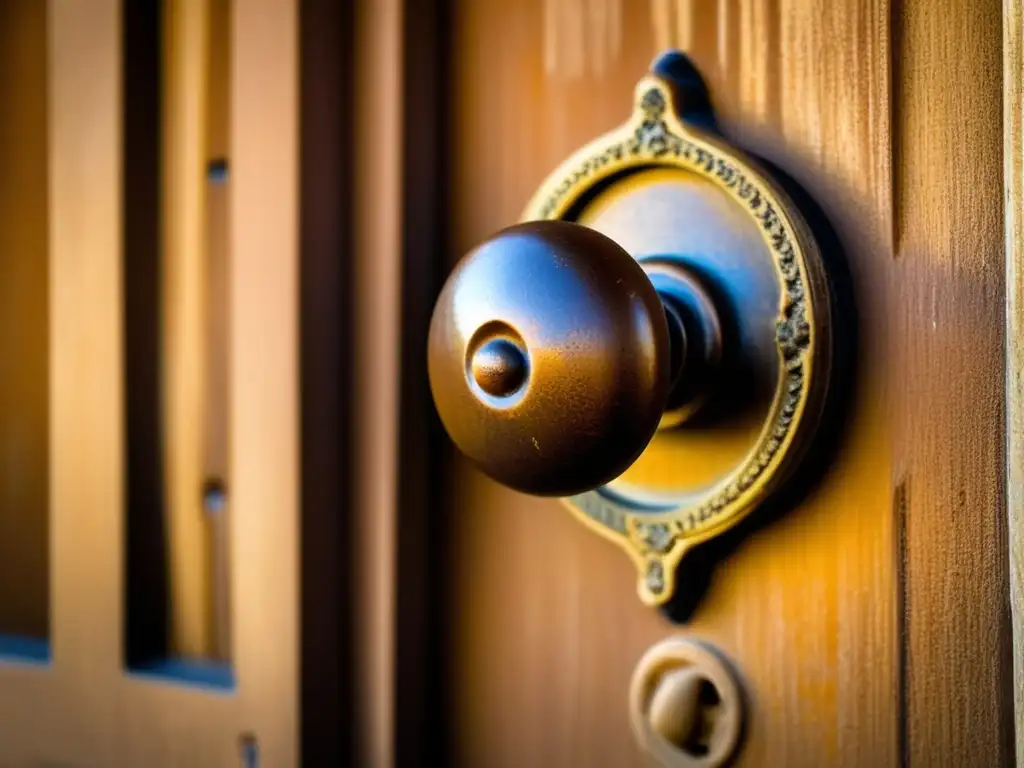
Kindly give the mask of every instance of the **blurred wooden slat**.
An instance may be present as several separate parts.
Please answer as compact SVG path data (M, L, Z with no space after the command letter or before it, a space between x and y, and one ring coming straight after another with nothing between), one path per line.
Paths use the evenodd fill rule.
M203 490L209 480L223 486L228 480L229 447L227 438L228 388L228 187L206 176L210 160L227 160L229 131L229 10L227 1L175 0L164 5L163 159L162 276L163 297L164 461L170 619L168 649L175 656L229 660L230 611L226 509L206 509Z
M261 765L297 766L299 753L299 530L300 526L299 471L298 187L299 59L298 0L247 0L233 3L231 58L232 117L230 133L232 170L230 225L233 257L229 273L230 381L231 509L230 530L232 573L231 591L233 651L241 698L233 712L239 731L249 730L259 738Z
M92 686L102 688L121 667L122 583L121 578L122 496L122 382L119 142L120 70L119 8L116 0L100 0L86 8L77 3L56 0L50 4L50 149L51 433L52 466L53 654L65 688L82 695Z
M20 0L0 0L0 145L0 635L11 634L45 640L49 630L49 429L48 166L46 134L47 114L47 16L45 3Z
M1006 271L1007 457L1008 537L1011 616L1013 625L1013 683L1016 728L1015 749L1016 765L1024 765L1024 5L1018 0L1003 0L1003 134L1005 203Z
M218 510L206 509L210 534L210 550L212 633L211 656L221 660L230 659L230 558L229 535L230 495L230 451L228 422L230 373L228 367L229 352L230 234L229 227L230 177L218 180L206 175L205 254L204 348L205 358L203 469L205 481L219 483L226 492L225 506ZM226 160L229 174L231 93L230 89L231 23L230 0L208 1L209 19L207 40L207 97L204 156L204 165Z
M206 0L170 0L163 5L164 52L161 265L162 295L164 478L169 577L170 651L174 656L209 657L213 646L210 530L203 505L205 424L208 417L206 398L207 267L206 204L207 114L209 9Z
M0 467L0 601L0 634L17 633L46 639L52 624L49 616L51 508L51 460L50 382L53 303L51 297L49 170L50 165L47 124L50 111L48 72L51 62L47 5L29 0L0 0L0 255ZM58 712L66 709L59 699L58 687L48 667L4 659L0 666L0 764L24 765L43 753L49 736L37 726L38 713L49 707Z
M356 607L358 633L355 649L355 763L363 766L393 765L396 747L395 696L397 557L399 475L398 470L398 403L401 339L401 283L403 120L410 118L403 111L404 15L407 9L401 0L380 0L357 5L355 18L356 72L354 87L354 275L353 311L358 323L354 344L353 375L355 467L356 550L355 577L360 585Z

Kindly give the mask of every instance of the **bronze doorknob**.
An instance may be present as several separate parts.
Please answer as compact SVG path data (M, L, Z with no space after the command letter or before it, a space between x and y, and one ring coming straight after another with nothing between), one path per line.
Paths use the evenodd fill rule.
M676 590L677 565L689 550L735 525L793 477L815 436L829 389L834 313L829 276L813 230L773 174L718 135L699 73L683 53L661 54L637 85L627 121L573 153L542 182L522 212L522 224L502 230L462 259L441 291L429 332L428 371L439 417L458 448L489 476L514 489L537 495L558 496L579 520L624 548L637 566L639 596L649 605L664 605Z
M670 393L687 389L677 385L688 360L698 354L703 362L718 352L714 343L686 344L695 334L705 338L704 328L715 321L709 300L702 318L674 300L670 281L660 295L640 264L610 238L584 226L556 219L521 224L502 230L464 257L450 276L439 297L430 328L428 362L431 387L441 420L458 448L494 480L522 492L547 496L568 496L605 485L631 465L647 445L663 418ZM700 288L682 272L675 276L680 290L700 292ZM651 264L665 276L666 264Z

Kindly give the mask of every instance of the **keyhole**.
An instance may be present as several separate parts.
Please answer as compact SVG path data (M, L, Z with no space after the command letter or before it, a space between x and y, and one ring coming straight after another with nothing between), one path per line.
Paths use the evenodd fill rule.
M691 737L684 742L681 747L695 756L705 756L709 750L720 698L713 684L707 680L702 680L698 697L698 703L697 722L691 733Z
M634 730L643 749L663 765L696 766L719 768L727 764L738 747L743 728L744 710L741 691L732 668L723 657L702 642L680 638L670 638L652 647L638 663L630 687L630 704Z
M651 700L649 714L652 729L671 744L695 757L704 757L709 751L718 707L721 701L715 686L694 667L684 667L671 671L662 677Z

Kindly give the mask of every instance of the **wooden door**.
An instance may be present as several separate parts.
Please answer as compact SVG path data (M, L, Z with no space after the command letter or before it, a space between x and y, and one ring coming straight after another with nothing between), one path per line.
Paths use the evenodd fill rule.
M356 13L355 187L365 195L355 206L356 348L364 351L354 389L363 475L357 482L364 626L355 651L365 662L358 730L366 759L411 761L428 749L452 764L471 766L645 765L630 730L626 693L633 668L646 649L666 637L694 637L712 643L736 664L750 702L741 765L1005 765L1015 760L1005 450L1002 6L997 2L599 0L595 2L455 0L442 8L423 2L369 4ZM853 386L844 424L817 480L804 482L781 514L753 523L728 546L707 546L684 586L692 604L677 621L638 602L633 564L615 547L583 527L557 502L518 495L488 480L455 455L430 419L423 358L431 299L456 258L493 232L515 221L540 181L572 151L626 119L633 87L658 51L671 46L687 51L704 76L726 137L792 175L822 207L841 245L856 310L841 319L857 330L857 361L838 373ZM381 360L378 353L400 339L401 354Z
M647 764L630 731L626 689L635 663L652 644L675 635L710 641L736 665L749 701L740 765L1007 765L1024 761L1012 700L1024 701L1011 617L1020 618L1020 472L1006 455L1021 456L1019 307L1020 253L1020 4L993 0L432 0L165 2L166 17L142 3L0 0L0 765L307 765L626 766ZM784 510L695 555L683 586L689 605L671 617L639 604L632 563L616 548L579 525L557 502L520 496L485 479L454 454L433 413L425 367L426 329L437 290L458 256L516 218L541 179L573 150L626 118L633 85L661 49L685 49L704 75L726 137L792 175L822 207L840 242L856 311L846 319L858 332L846 421L816 478L796 489Z

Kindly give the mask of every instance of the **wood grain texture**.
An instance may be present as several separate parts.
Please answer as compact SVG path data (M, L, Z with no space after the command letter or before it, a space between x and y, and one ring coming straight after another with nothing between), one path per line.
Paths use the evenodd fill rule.
M699 32L685 35L729 135L794 174L828 212L843 244L860 306L861 364L856 374L859 393L841 448L825 477L794 510L746 538L715 571L703 600L687 625L676 628L636 599L633 567L621 552L583 529L555 502L517 497L458 464L450 524L449 641L454 688L453 749L460 765L640 765L628 724L625 694L633 665L648 646L674 633L711 640L738 664L752 699L748 738L739 760L745 765L835 765L894 764L898 757L898 651L891 478L892 454L885 395L886 305L892 209L889 108L888 3L795 3L693 4L686 22ZM515 217L544 175L575 148L626 118L635 81L644 73L662 38L681 40L675 16L663 21L663 7L634 5L623 15L620 54L604 73L546 69L536 30L547 23L539 4L462 1L453 10L454 40L452 258Z
M52 469L53 662L49 669L0 665L0 765L239 765L239 736L253 734L265 764L287 766L298 763L297 265L297 55L296 4L287 0L247 1L232 23L232 84L238 121L231 130L231 145L240 192L231 201L230 218L236 247L246 258L233 261L231 272L231 464L236 508L244 511L244 524L230 528L236 559L231 577L237 690L230 694L126 675L123 656L124 584L122 293L121 278L120 3L112 0L83 3L54 0L48 4L50 273L50 381Z
M905 552L906 752L911 765L1000 765L1012 763L1011 629L1009 619L1004 440L1004 250L1002 165L1001 2L904 2L897 18L899 68L894 111L899 123L897 200L899 240L889 286L890 343L886 357L891 368L890 417L894 430L893 478L904 500L895 511L905 532Z
M1009 555L1009 588L1013 638L1013 687L1015 710L1015 756L1017 765L1024 765L1024 5L1018 0L1003 0L1003 142L1004 164L1006 274L1006 382L1008 551Z

